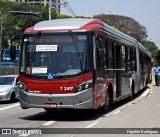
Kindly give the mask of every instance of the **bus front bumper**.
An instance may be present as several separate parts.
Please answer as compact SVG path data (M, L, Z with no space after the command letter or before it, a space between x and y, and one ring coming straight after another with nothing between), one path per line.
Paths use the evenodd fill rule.
M45 104L55 104L56 106L56 108L64 108L81 109L92 109L94 108L93 101L93 93L92 89L88 89L81 92L69 94L40 94L30 93L20 90L20 104L23 109L32 108L45 108Z

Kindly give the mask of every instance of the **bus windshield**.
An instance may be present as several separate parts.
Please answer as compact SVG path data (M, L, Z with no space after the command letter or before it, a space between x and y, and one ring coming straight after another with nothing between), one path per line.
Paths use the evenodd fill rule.
M55 34L38 32L37 34L28 34L24 36L24 43L22 49L20 72L22 74L26 76L27 77L36 78L49 79L53 79L68 78L77 76L88 72L91 70L90 59L90 53L89 44L87 44L87 35L83 33L83 34L78 33L78 35L75 33L60 34L56 33Z

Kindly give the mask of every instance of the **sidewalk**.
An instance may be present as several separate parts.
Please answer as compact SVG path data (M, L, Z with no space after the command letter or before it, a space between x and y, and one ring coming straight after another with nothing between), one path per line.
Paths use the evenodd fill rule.
M148 131L156 131L156 134L134 133L130 134L129 132L127 135L127 130L125 134L83 134L79 135L78 134L71 136L74 137L159 137L160 135L160 85L159 87L155 86L153 86L152 89L148 89L142 98L138 100L140 101L133 101L132 105L123 109L118 113L113 115L107 115L107 114L102 118L98 125L97 123L94 127L95 128L100 128L108 130L109 128L119 131L119 133L123 130L127 129L131 129L131 131L133 127L133 132L136 131L141 131L146 130L146 132L148 128Z

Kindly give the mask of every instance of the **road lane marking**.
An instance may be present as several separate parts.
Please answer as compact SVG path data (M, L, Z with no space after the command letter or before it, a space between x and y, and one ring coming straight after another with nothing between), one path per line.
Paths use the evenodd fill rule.
M98 123L100 122L96 122L84 128L89 128L93 126Z
M0 108L0 111L14 107L21 105L19 103L17 104L11 105L6 107Z
M48 126L56 122L57 121L49 121L43 124L44 126Z

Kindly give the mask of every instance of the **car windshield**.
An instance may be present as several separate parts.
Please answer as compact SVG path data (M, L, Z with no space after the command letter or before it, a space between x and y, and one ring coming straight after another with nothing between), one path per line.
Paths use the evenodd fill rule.
M22 52L21 67L20 72L28 77L44 79L54 79L69 78L74 76L77 75L83 74L90 70L89 57L90 57L89 52L89 47L87 43L87 35L72 35L66 34L68 35L56 34L36 34L34 35L30 35L24 39L23 49Z
M0 77L0 85L13 85L14 81L14 77Z

